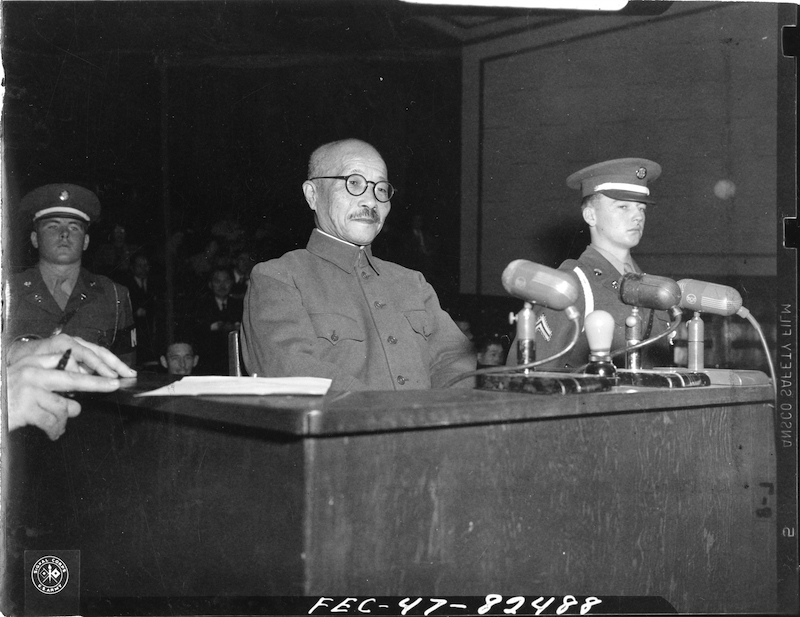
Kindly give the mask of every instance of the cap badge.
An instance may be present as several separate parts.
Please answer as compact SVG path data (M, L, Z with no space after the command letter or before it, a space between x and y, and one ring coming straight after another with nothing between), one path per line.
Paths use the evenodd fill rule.
M66 201L68 200L70 196L68 191L63 189L59 195L59 199L62 201Z
M645 178L647 174L647 171L645 167L640 167L640 168L636 170L635 174L637 178L641 180Z

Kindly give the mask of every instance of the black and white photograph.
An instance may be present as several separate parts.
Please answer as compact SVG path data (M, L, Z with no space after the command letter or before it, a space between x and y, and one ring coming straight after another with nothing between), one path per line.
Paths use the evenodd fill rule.
M0 614L8 616L229 615L794 615L798 614L797 245L797 6L794 2L657 0L5 0L0 5L2 263L2 433L0 437Z

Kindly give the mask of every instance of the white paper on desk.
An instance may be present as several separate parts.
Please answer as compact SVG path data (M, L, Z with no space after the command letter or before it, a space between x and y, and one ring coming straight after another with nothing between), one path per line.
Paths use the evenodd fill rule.
M140 393L134 396L183 396L206 395L324 395L330 387L331 379L311 377L290 377L270 378L227 376L187 376L168 385L148 392Z

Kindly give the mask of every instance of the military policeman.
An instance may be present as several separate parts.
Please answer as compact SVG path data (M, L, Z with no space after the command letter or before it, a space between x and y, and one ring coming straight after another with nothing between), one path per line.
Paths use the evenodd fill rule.
M45 338L63 332L109 349L130 366L134 364L136 336L128 290L104 276L93 274L81 266L82 256L89 244L88 228L100 215L101 206L97 196L86 188L72 184L48 184L27 193L20 204L23 212L30 217L33 227L30 236L32 245L38 250L39 260L36 266L9 278L9 307L6 317L6 334L13 339Z
M577 171L567 178L567 187L581 190L582 198L581 206L583 219L589 227L591 242L579 258L564 261L558 269L574 273L580 283L580 293L576 307L584 317L594 310L604 310L611 314L615 323L612 351L625 348L625 320L631 315L632 307L623 303L619 296L619 280L625 272L642 272L631 255L631 249L637 246L643 236L647 206L653 203L647 183L658 178L661 172L660 164L641 158L621 158L598 163ZM537 317L535 332L536 359L542 359L554 355L565 348L573 336L575 326L563 312L542 308ZM589 348L585 334L581 334L575 347L567 354L541 367L547 369L565 368L572 370L580 369L588 362ZM641 319L643 340L662 332L670 326L667 312L641 308L638 313ZM654 360L653 346L643 348L643 367L652 367ZM507 364L516 364L516 341L509 352ZM613 358L617 366L624 366L624 354Z

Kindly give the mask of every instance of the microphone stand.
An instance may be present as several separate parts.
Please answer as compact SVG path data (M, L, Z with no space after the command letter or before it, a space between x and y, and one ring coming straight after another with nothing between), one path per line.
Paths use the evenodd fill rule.
M626 320L626 347L612 352L612 357L626 353L626 369L617 372L619 386L662 387L673 388L711 385L710 379L704 374L691 371L683 371L671 368L650 370L641 369L641 362L640 349L670 335L676 331L682 320L682 310L676 305L669 310L672 323L669 328L660 334L644 341L638 341L635 337L639 336L640 323L635 323L638 316L638 310L635 306L631 314ZM636 356L632 357L635 352Z
M634 346L641 342L642 330L642 320L638 307L634 306L630 314L626 319L626 343L629 348ZM627 351L626 356L626 369L631 370L638 370L642 368L641 363L641 352L639 348Z
M704 368L704 323L699 312L694 312L692 317L687 324L687 358L688 356L687 368L691 371L702 371Z
M694 312L692 319L688 321L687 344L687 367L688 371L700 373L707 377L712 385L729 385L729 386L766 384L770 381L762 371L742 369L708 368L704 367L704 323L699 312ZM736 314L748 319L755 328L761 339L769 366L774 395L777 397L776 377L769 348L759 325L745 307L741 307Z
M525 301L522 309L516 315L512 312L509 316L509 324L516 322L517 356L517 366L529 365L535 361L535 328L536 316L531 303ZM524 374L528 374L533 370L530 368L524 368Z

